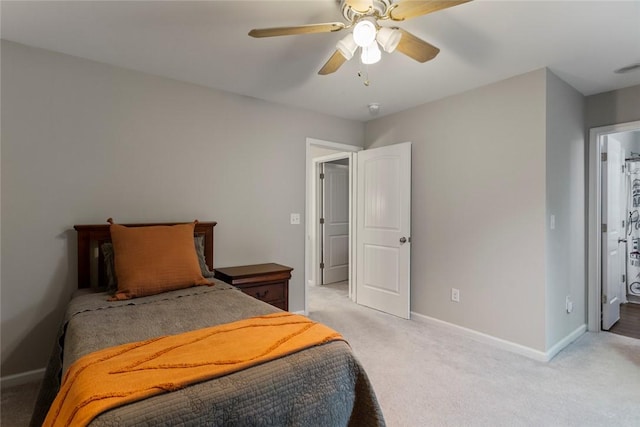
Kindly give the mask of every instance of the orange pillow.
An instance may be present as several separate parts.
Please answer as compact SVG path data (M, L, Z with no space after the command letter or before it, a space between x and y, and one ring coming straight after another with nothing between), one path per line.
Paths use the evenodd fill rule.
M118 282L118 289L113 299L128 299L198 285L206 285L211 284L202 275L194 245L195 222L170 226L128 227L116 224L111 224L110 229L115 257L115 269Z

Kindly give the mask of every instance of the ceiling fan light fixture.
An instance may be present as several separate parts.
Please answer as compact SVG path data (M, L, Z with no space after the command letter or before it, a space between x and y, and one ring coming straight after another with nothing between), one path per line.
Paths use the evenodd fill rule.
M361 60L363 64L368 65L374 64L381 60L381 52L375 39L370 45L366 47L362 47Z
M336 45L337 50L344 56L346 60L350 60L353 56L358 47L355 41L352 33L350 33L339 41Z
M360 20L355 26L353 30L353 37L357 45L363 48L370 46L374 41L376 37L377 30L375 25L371 21L364 19L366 20Z
M376 38L377 41L385 52L392 53L397 47L402 37L401 31L397 29L385 27L383 27L378 30Z

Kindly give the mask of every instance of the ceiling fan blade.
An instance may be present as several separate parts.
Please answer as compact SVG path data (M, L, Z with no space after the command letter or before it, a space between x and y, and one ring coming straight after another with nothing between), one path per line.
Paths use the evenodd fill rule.
M472 0L446 0L442 1L432 0L402 0L390 11L390 18L396 21L400 21L427 14L471 1Z
M313 24L290 27L280 27L257 29L252 29L249 33L250 36L258 38L288 35L308 34L317 33L333 32L341 30L345 28L345 24L338 22L333 22L331 23Z
M337 49L334 53L319 71L318 74L325 75L333 73L339 69L339 67L343 65L347 60Z
M366 12L370 9L369 8L373 6L373 1L371 0L344 0L344 2L354 10L362 13Z
M400 29L402 36L400 41L396 49L397 50L415 60L422 63L429 61L439 54L440 49L420 39L407 31Z

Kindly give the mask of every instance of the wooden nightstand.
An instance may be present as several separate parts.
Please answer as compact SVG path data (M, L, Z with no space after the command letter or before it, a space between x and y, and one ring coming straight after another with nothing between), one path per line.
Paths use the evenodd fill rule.
M231 267L219 268L215 268L215 278L237 287L246 294L284 310L288 310L288 284L293 268L273 263L261 264Z

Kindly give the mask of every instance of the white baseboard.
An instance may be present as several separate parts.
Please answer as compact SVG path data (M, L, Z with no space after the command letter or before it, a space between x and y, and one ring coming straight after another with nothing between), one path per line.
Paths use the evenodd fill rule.
M587 328L587 324L583 324L577 328L549 349L546 353L548 357L548 360L550 360L562 350L586 332Z
M23 373L5 376L0 378L0 387L3 389L9 387L25 384L31 382L42 380L44 377L45 372L45 368L41 368Z
M411 318L418 321L438 325L455 330L477 341L490 344L502 349L539 361L546 362L550 361L556 354L580 336L586 331L586 325L582 325L559 342L553 346L550 350L544 352L490 335L464 327L414 312L411 312Z

